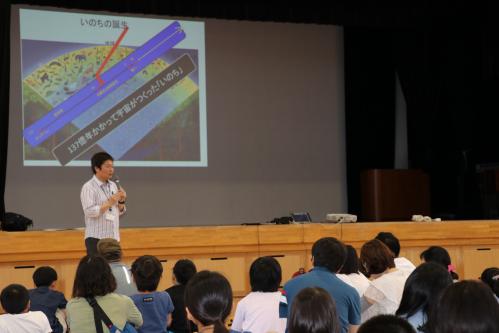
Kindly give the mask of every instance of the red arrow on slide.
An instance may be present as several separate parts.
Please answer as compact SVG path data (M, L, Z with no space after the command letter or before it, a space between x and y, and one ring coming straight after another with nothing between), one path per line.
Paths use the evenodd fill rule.
M122 41L124 37L128 30L128 26L125 26L125 27L118 39L114 44L112 48L99 68L96 74L96 78L101 86L105 83L100 76L100 74L103 70L110 58Z

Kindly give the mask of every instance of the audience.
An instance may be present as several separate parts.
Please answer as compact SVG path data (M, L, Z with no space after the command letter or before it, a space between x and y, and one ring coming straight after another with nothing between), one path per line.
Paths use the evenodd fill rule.
M369 280L366 276L359 272L359 261L357 253L355 249L350 245L346 245L347 251L347 255L346 260L344 264L337 275L337 277L357 290L361 299L367 289L371 284Z
M430 313L427 325L427 333L495 333L499 332L499 305L488 287L483 283L478 281L464 280L466 281L457 282L448 287L443 293L437 304Z
M36 269L33 275L33 281L36 287L37 288L29 290L30 306L30 311L42 311L47 317L51 326L53 333L63 333L63 326L56 317L56 313L58 309L65 310L67 301L63 293L55 290L55 285L58 277L56 271L51 267L47 266L43 266Z
M453 283L451 275L442 266L431 262L424 263L417 267L411 274L406 281L399 308L395 314L408 320L411 325L419 332L424 332L424 328L427 321L428 315L437 302L442 292Z
M312 256L313 268L310 272L296 277L287 282L284 287L283 296L280 305L280 314L281 318L289 318L291 304L298 293L303 289L310 287L320 287L326 290L335 302L342 333L353 332L357 330L360 323L360 297L355 289L338 278L336 274L341 268L345 262L347 253L345 245L340 241L331 237L324 237L315 242L312 248Z
M24 286L17 284L11 284L3 289L0 295L0 300L2 307L6 314L0 315L0 332L5 333L49 333L53 331L46 316L42 311L29 311L30 303L28 290Z
M282 278L281 267L277 260L271 257L262 257L255 260L250 267L250 282L252 292L239 301L235 314L231 328L231 332L239 333L246 332L280 332L284 333L286 328L286 320L279 318L279 305L281 294L278 290Z
M381 314L394 314L399 306L403 291L405 282L409 274L404 270L400 270L395 267L393 254L385 244L378 240L374 239L364 244L361 249L360 258L360 262L363 266L370 276L371 284L367 289L364 294L366 308L362 310L362 322L363 322L374 316Z
M232 290L229 281L222 275L216 272L206 271L201 271L192 277L186 285L185 294L185 302L187 310L188 319L192 320L199 328L198 332L209 333L229 333L225 325L225 321L231 311L232 305Z
M174 309L172 301L168 293L164 291L156 291L162 275L163 269L160 261L154 256L145 255L136 259L132 265L132 274L140 294L132 295L131 297L135 304L142 314L143 324L137 332L144 333L165 332L170 324L172 319L172 313Z
M414 264L405 257L400 257L400 244L398 238L396 238L394 234L390 232L380 232L375 238L382 242L390 249L394 256L394 262L396 268L402 270L406 270L409 274L416 268Z
M116 281L106 260L101 255L87 255L81 259L77 268L76 274L73 287L72 299L67 303L67 318L71 333L95 333L96 329L93 310L86 298L89 297L94 297L100 306L114 324L118 329L122 329L128 321L137 327L141 326L143 322L141 314L131 299L127 296L115 293L116 285ZM104 332L109 332L103 323Z
M249 271L251 290L238 304L230 333L264 332L283 333L442 333L499 333L499 268L491 267L484 270L479 278L482 282L466 280L454 283L458 276L454 271L447 249L434 245L421 253L423 264L411 271L411 264L406 258L396 258L400 250L399 242L392 233L382 232L362 246L359 260L355 248L331 237L320 238L312 247L313 269L292 279L285 284L282 293L278 291L282 278L281 265L272 257L260 257L252 263ZM218 272L204 271L197 273L194 263L189 259L178 260L173 269L175 285L164 291L157 290L164 269L157 257L145 255L136 259L131 267L132 280L126 266L121 261L121 247L115 239L101 239L97 246L100 255L87 255L80 260L74 281L72 298L68 303L63 294L55 290L57 272L49 266L38 267L32 276L36 288L29 291L22 285L12 284L1 290L0 301L6 314L0 315L0 333L63 333L65 328L57 319L56 312L67 310L67 321L71 333L97 333L94 311L88 302L94 299L119 330L131 324L137 327L139 333L187 333L193 331L208 333L229 333L224 323L231 312L233 295L229 281ZM123 281L122 295L117 293L117 280ZM129 297L124 294L136 287L137 292ZM362 269L370 276L370 280L358 272ZM102 332L110 331L102 321Z
M174 308L172 315L172 321L168 328L171 333L189 333L192 331L197 331L197 329L192 322L190 322L187 318L184 299L185 287L187 283L197 271L196 267L192 261L188 259L183 259L176 262L173 268L173 279L174 285L166 290L170 296L172 300Z
M459 280L459 276L455 271L455 267L451 264L451 260L450 256L448 252L445 248L438 246L431 246L420 254L420 258L425 262L434 262L441 265L449 271L454 281Z
M320 287L314 288L304 288L297 294L293 301L291 308L291 312L288 324L288 333L336 333L340 332L340 325L338 321L335 304L328 292ZM269 332L267 331L250 331L253 332Z
M416 333L413 327L407 321L402 318L398 317L394 315L378 315L368 320L362 324L358 332L359 333Z
M495 267L491 267L484 270L481 275L480 280L489 286L492 291L493 291L494 295L498 301L499 303L499 268Z
M136 286L132 278L129 268L122 261L122 250L120 244L116 239L110 238L103 238L98 241L97 248L98 253L104 257L108 262L111 268L111 270L116 280L117 287L115 292L119 294L130 296L138 293Z

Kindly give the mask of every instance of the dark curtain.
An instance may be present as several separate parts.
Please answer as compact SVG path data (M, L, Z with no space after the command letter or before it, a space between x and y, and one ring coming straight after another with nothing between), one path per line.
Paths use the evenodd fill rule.
M430 177L432 215L450 219L480 218L480 213L477 203L477 189L474 185L475 147L478 143L475 139L478 130L476 116L479 111L477 102L480 91L480 35L475 26L459 24L456 16L445 20L440 19L432 24L431 28L411 31L397 31L397 70L407 103L409 163L411 167L424 169Z
M446 13L438 12L426 13L419 23L410 20L409 15L407 23L389 26L384 29L377 27L345 27L345 58L348 194L350 212L357 213L361 210L359 177L361 170L371 168L393 168L394 108L394 81L389 79L398 74L407 106L407 124L409 167L423 169L430 177L431 216L447 219L475 219L484 217L480 180L477 176L476 167L482 164L499 164L499 150L496 146L499 141L495 120L499 111L498 95L499 41L497 24L491 15L495 10L491 4L470 7L459 3ZM499 208L499 194L495 206Z
M360 200L361 194L360 174L364 169L381 168L393 168L394 164L395 134L395 75L393 61L391 54L392 43L390 30L381 28L375 29L348 27L344 29L345 69L345 103L347 172L348 194L348 204L350 213L359 215L362 209Z

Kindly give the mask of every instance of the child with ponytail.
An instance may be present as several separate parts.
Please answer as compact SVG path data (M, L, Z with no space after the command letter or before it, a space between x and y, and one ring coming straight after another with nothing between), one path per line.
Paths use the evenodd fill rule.
M192 321L197 325L199 333L227 333L229 332L225 325L225 321L231 312L232 304L232 292L231 287L227 279L219 273L210 271L201 271L192 277L187 284L185 291L185 303L187 310L188 319Z

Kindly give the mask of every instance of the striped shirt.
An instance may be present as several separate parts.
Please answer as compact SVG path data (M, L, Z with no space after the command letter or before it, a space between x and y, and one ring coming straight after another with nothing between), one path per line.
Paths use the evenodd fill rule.
M94 174L93 178L86 182L82 187L80 196L85 219L85 238L91 237L100 239L103 238L113 238L119 241L119 216L125 212L119 212L118 204L116 204L101 214L100 211L100 207L114 194L118 192L117 186L113 181L104 182L100 181ZM112 216L112 220L108 217Z

